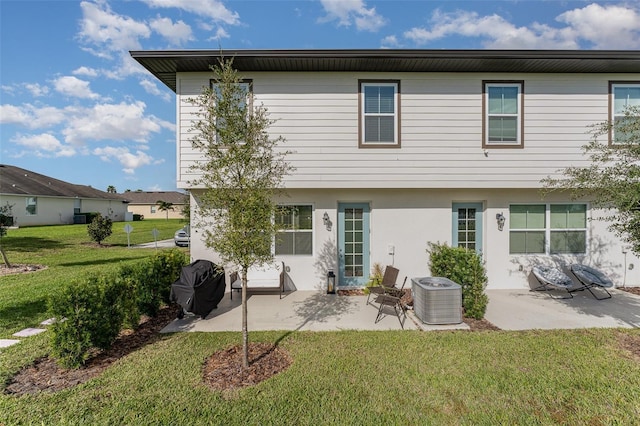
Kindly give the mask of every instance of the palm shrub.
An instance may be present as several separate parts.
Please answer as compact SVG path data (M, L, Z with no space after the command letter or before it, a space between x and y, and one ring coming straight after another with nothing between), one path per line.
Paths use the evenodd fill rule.
M433 243L429 242L427 251L430 256L430 270L432 276L445 277L462 286L462 300L465 316L477 319L483 319L488 302L488 297L484 292L487 282L486 271L481 257L477 252L461 247L451 247L445 244Z

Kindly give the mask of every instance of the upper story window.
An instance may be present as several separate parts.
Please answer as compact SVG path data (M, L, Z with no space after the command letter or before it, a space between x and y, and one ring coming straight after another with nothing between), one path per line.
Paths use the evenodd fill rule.
M526 205L511 205L509 220L510 243L509 250L510 254L585 254L587 237L587 204L528 204Z
M483 82L483 147L518 148L523 147L523 132L522 128L523 118L523 82Z
M399 117L400 91L400 81L360 81L359 127L359 147L400 147Z
M613 124L610 139L612 144L623 144L628 141L629 135L618 129L629 119L625 115L625 111L631 107L635 107L640 108L640 82L610 82L610 122Z
M246 111L247 116L250 112L250 102L252 90L252 82L249 80L243 80L237 86L241 89L238 91L230 91L232 92L226 95L229 96L227 107L231 107L236 108L240 111ZM212 81L211 86L216 98L216 101L219 101L223 95L219 85ZM222 117L216 117L216 125L218 129L226 128L224 118ZM237 133L242 133L245 129L229 129L230 133L235 133L237 138ZM216 143L220 143L221 136L219 132L216 136ZM240 96L236 99L230 98L234 96ZM221 109L225 110L225 106L221 106Z
M275 255L312 255L313 229L313 207L310 205L284 205L279 207L279 211L276 215L276 223L281 227L276 236L275 251Z
M26 215L36 215L37 213L37 197L27 197L26 200Z

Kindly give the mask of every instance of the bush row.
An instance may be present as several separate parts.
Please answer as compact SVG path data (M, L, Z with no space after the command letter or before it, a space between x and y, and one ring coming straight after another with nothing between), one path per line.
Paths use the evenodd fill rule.
M68 368L78 368L88 359L93 348L108 349L113 343L123 328L136 328L142 315L155 316L163 304L168 303L171 284L178 279L181 269L187 262L187 256L181 251L174 249L159 252L139 263L128 265L100 274L90 274L77 281L71 282L49 298L49 314L58 320L52 325L51 353L61 365Z
M470 318L483 319L488 302L488 297L484 292L487 282L486 271L481 256L475 251L460 247L451 247L445 244L429 243L427 251L430 255L430 269L432 276L445 277L462 286L462 299L465 315Z

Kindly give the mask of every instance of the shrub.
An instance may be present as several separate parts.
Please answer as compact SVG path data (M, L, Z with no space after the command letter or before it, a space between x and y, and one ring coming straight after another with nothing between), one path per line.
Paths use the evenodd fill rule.
M91 240L101 244L101 242L112 234L112 222L110 218L102 216L99 212L87 227L89 236L90 236Z
M186 255L180 250L174 249L160 252L136 265L125 265L120 268L101 275L88 275L85 279L71 283L49 298L49 314L58 320L53 324L51 343L53 356L65 367L79 367L87 360L92 348L108 349L124 327L134 328L138 325L141 314L156 315L163 303L168 303L171 284L179 277L180 271L187 261Z
M73 282L63 287L61 291L51 296L49 300L49 310L52 316L57 319L52 328L51 340L52 346L52 353L62 366L74 368L79 367L88 359L90 348L108 349L120 332L124 316L121 293L123 293L122 282L115 280L113 276L92 274L80 281Z
M451 247L445 244L428 243L427 251L430 255L430 269L432 276L438 276L445 277L461 285L462 289L462 299L465 315L470 318L483 319L489 299L484 292L487 281L486 271L481 256L475 251L460 247Z
M144 216L141 214L133 214L133 221L140 221L144 219Z

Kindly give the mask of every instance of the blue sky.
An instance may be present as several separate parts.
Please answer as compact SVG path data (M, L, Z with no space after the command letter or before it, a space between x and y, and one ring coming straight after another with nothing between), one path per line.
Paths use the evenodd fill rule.
M118 190L175 190L175 95L129 57L129 50L164 49L310 49L328 48L523 49L640 49L640 1L567 1L545 0L492 1L312 0L303 1L235 0L104 0L88 1L66 0L0 0L0 161L76 184L86 184L102 190L113 184Z

